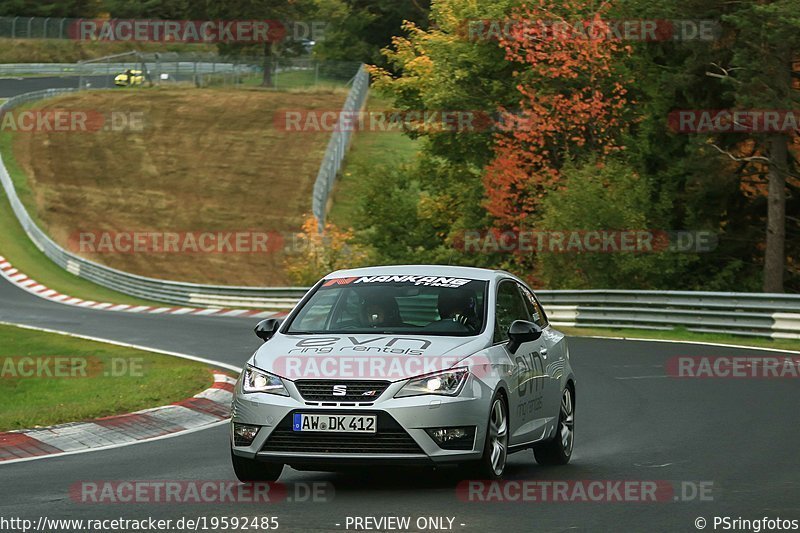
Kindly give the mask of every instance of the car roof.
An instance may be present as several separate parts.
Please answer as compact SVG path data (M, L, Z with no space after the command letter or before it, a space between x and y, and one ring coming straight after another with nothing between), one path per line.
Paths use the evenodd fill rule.
M392 275L410 275L421 276L454 277L485 281L490 281L500 277L514 276L504 271L470 267L438 265L398 265L396 266L378 266L336 271L324 277L328 279L367 276Z

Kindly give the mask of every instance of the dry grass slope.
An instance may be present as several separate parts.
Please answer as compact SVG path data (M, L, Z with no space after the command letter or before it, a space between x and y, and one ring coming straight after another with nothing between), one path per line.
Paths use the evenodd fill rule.
M344 91L308 93L273 92L258 90L160 90L87 92L41 103L42 108L100 111L107 116L113 112L142 112L144 123L143 132L17 133L14 137L14 154L33 191L28 206L55 240L66 247L70 236L81 231L252 231L284 232L297 230L310 209L312 188L329 133L286 133L275 130L272 115L280 109L340 109L346 95ZM125 271L158 278L231 285L282 285L288 282L282 271L283 255L278 254L90 254L86 257Z

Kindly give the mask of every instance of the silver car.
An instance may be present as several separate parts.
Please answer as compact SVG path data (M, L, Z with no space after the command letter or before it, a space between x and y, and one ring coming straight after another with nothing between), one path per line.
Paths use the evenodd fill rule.
M455 464L469 467L470 475L490 480L503 476L508 453L532 448L539 464L567 464L574 445L575 382L565 335L551 327L533 291L522 281L508 272L449 266L390 266L338 271L321 279L285 319L268 319L259 323L255 332L265 342L249 360L235 387L231 429L232 463L240 481L277 481L285 465L301 470L336 470L346 466Z

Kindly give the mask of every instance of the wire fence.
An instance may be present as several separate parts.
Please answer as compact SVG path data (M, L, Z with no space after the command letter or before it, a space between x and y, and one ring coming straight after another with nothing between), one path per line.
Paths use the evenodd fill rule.
M75 77L75 88L114 88L117 84L114 78L130 69L141 72L142 80L134 86L166 85L204 87L263 87L281 90L313 88L346 88L353 80L360 68L360 62L334 61L323 61L307 58L221 56L212 54L156 53L127 52L71 64L59 63L40 63L0 64L0 77L48 76Z
M0 37L18 39L32 38L47 39L65 39L70 37L70 29L80 19L47 17L25 17L18 16L14 17L0 17Z
M318 222L320 231L322 231L326 219L328 204L336 179L341 170L345 155L349 147L353 128L346 125L348 117L362 109L367 99L369 91L369 74L363 64L353 80L353 84L338 120L326 150L314 187L312 211Z

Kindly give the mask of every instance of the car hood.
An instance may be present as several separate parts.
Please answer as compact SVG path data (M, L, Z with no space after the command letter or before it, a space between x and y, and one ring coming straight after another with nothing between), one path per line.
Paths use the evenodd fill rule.
M450 368L465 358L486 347L486 338L482 335L474 337L419 336L388 334L314 335L286 335L278 334L258 349L249 363L256 367L290 380L305 379L371 379L395 381Z

